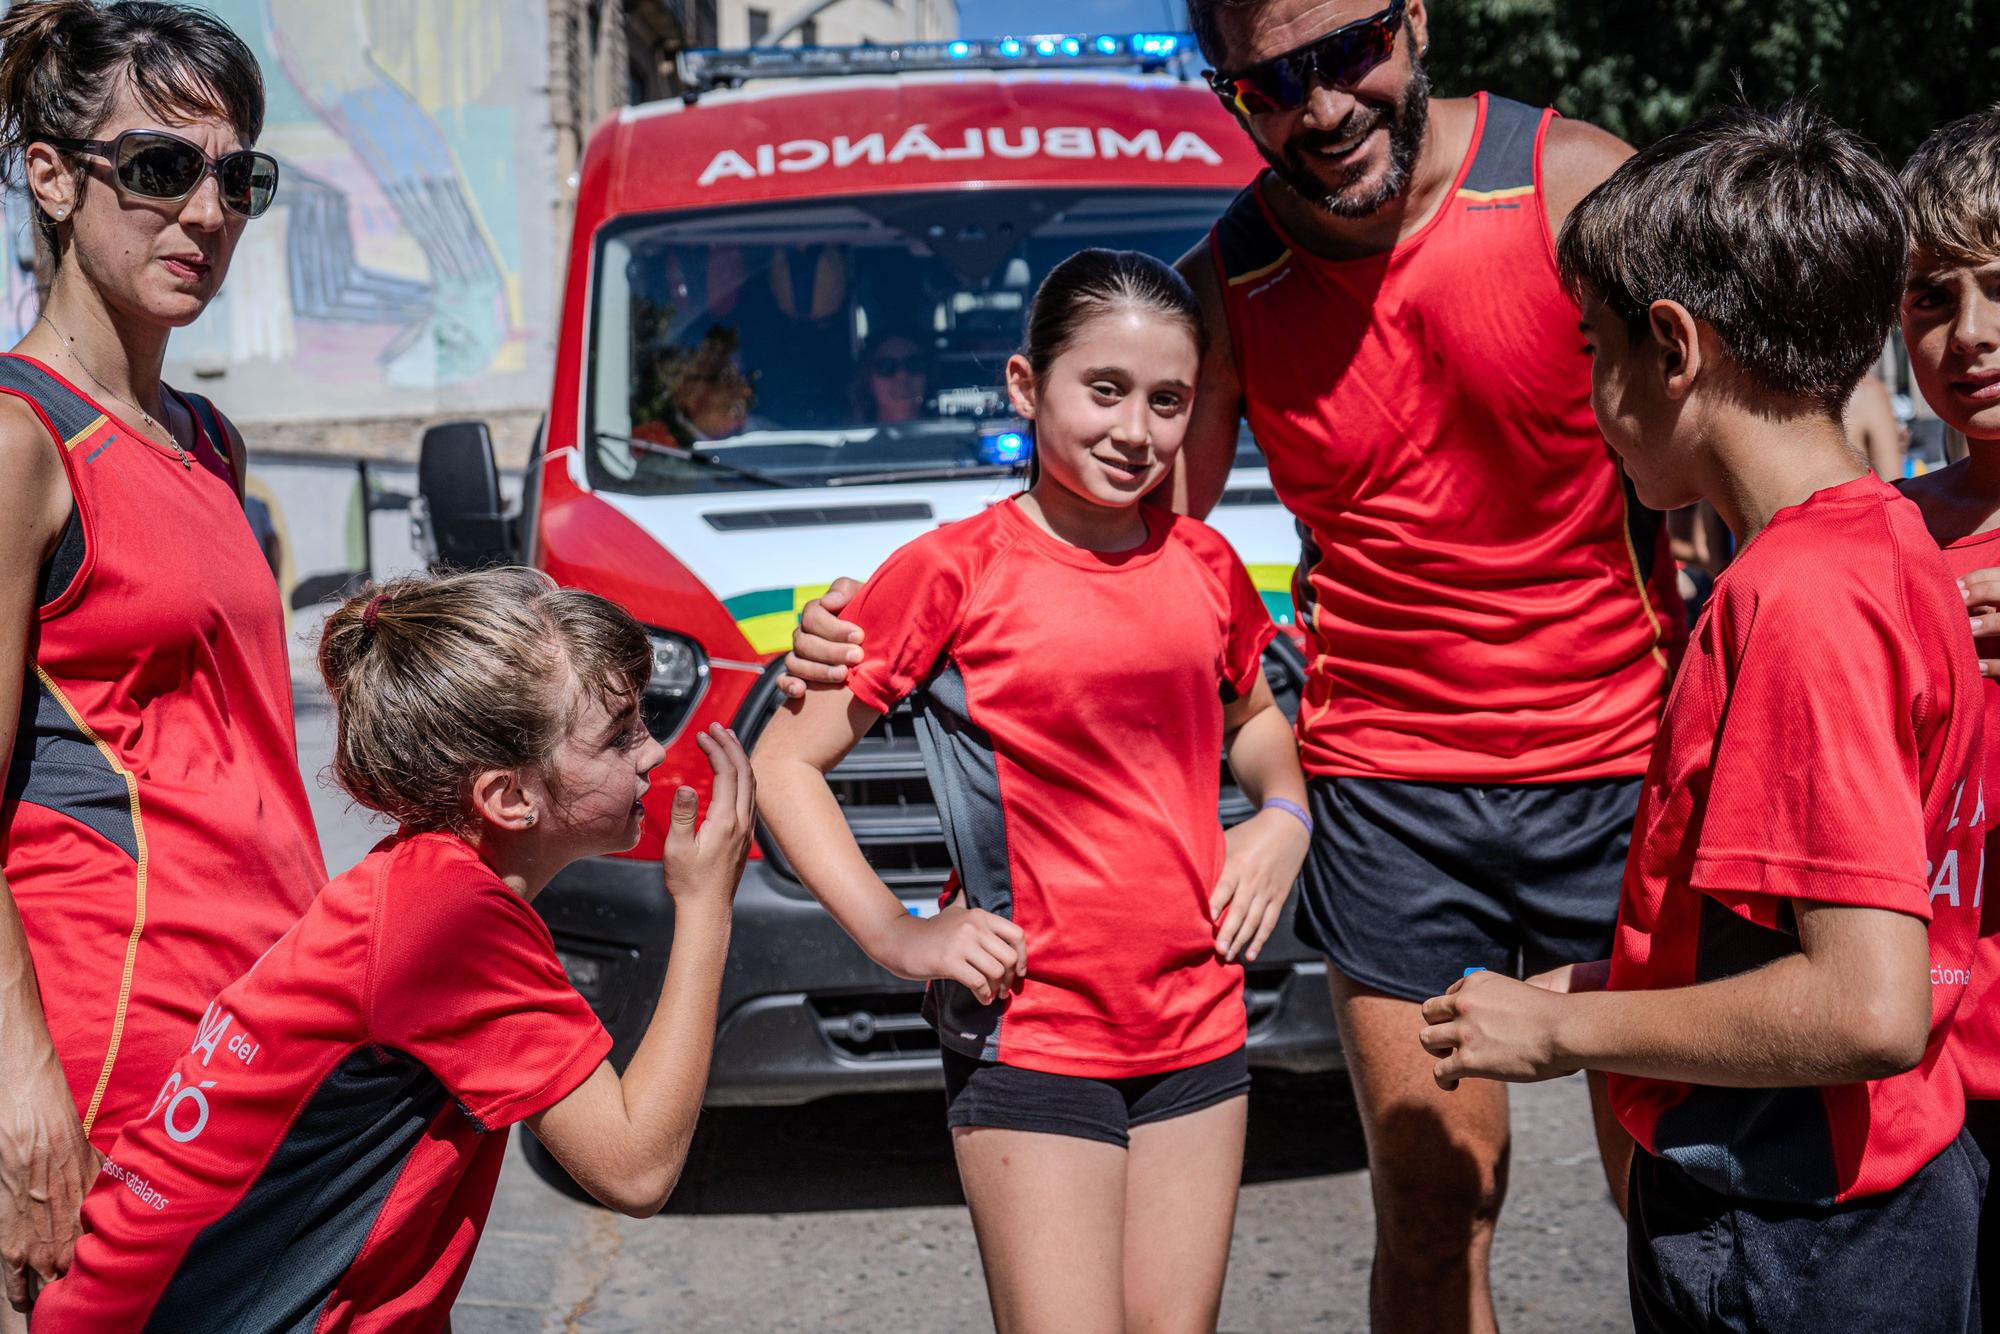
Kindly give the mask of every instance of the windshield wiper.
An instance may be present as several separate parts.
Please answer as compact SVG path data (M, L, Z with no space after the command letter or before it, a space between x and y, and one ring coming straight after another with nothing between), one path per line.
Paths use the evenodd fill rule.
M971 477L1017 475L1023 472L1022 464L975 464L910 468L829 477L823 485L833 487L960 479Z
M770 487L786 489L808 488L806 483L728 461L715 452L657 442L600 430L594 433L597 439L614 441L643 452L653 453L706 467Z

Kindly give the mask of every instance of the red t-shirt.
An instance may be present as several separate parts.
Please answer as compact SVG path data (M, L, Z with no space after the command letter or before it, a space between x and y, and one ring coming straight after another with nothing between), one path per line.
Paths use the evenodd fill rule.
M505 1153L505 1128L562 1100L603 1061L611 1040L564 974L542 920L455 836L426 834L388 840L319 894L302 920L213 1002L145 1116L126 1124L87 1200L74 1268L37 1303L37 1332L153 1328L425 1332L443 1328L476 1246Z
M1795 900L1895 910L1928 922L1933 1025L1922 1062L1889 1079L1815 1088L1735 1089L1614 1075L1610 1091L1621 1120L1643 1148L1674 1162L1714 1189L1736 1197L1823 1204L1896 1188L1954 1139L1963 1123L1963 1092L1944 1038L1968 985L1978 917L1974 902L1980 853L1982 686L1953 580L1915 507L1873 476L1824 490L1780 512L1720 578L1679 675L1643 789L1623 893L1609 985L1616 991L1681 987L1736 974L1797 951Z
M1969 1098L2000 1099L2000 993L1995 986L2000 970L2000 905L1987 906L1986 881L2000 877L2000 860L1991 845L1995 833L1989 829L1987 845L1981 851L1982 872L1960 888L1960 895L1982 911L1986 929L1975 953L1972 985L1955 1017L1948 1046L1954 1055ZM2000 567L2000 530L1971 535L1944 548L1945 560L1953 575L1961 577L1981 569ZM2000 803L2000 680L1983 680L1981 692L1985 702L1985 784L1993 787L1995 803ZM1991 814L2000 817L2000 805Z
M1127 553L1094 553L1057 541L1010 501L921 537L896 552L869 581L848 615L867 631L868 656L847 682L857 700L882 713L914 692L925 754L954 864L970 905L1012 919L1027 935L1028 978L1011 998L982 1008L959 983L934 982L926 1006L944 1044L976 1058L1059 1074L1117 1078L1182 1069L1233 1052L1246 1041L1241 968L1217 957L1208 903L1226 852L1218 815L1223 701L1251 691L1274 628L1241 562L1223 538L1201 523L1146 506L1147 541Z

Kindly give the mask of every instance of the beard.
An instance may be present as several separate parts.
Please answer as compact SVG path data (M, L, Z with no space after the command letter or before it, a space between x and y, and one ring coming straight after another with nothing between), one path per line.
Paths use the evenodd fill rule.
M1411 76L1397 105L1392 111L1379 105L1357 103L1349 117L1335 131L1306 131L1294 136L1278 149L1257 145L1275 175L1298 196L1333 216L1356 220L1373 215L1407 189L1426 134L1431 89L1425 69L1413 53ZM1356 141L1386 124L1390 155L1387 170L1371 185L1363 183L1369 166L1360 163L1347 168L1332 192L1308 164L1308 154L1322 146Z

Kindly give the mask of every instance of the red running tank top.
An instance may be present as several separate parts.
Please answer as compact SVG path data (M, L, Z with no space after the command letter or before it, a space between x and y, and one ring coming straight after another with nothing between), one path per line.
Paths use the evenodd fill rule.
M152 443L37 361L0 355L0 391L30 403L56 442L73 496L74 514L41 599L0 819L0 860L24 924L50 1029L92 1143L107 1150L126 1119L144 1114L211 997L255 962L301 914L326 877L296 756L288 657L278 589L235 495L226 444L199 427L196 449L186 462Z
M1449 196L1424 228L1386 253L1341 262L1316 257L1292 242L1264 199L1268 173L1242 192L1211 233L1248 418L1282 502L1298 518L1305 547L1294 590L1311 662L1298 725L1304 762L1311 774L1466 783L1566 781L1644 773L1672 656L1685 633L1660 518L1633 500L1593 418L1577 308L1558 280L1542 191L1541 148L1553 114L1480 93L1472 143Z

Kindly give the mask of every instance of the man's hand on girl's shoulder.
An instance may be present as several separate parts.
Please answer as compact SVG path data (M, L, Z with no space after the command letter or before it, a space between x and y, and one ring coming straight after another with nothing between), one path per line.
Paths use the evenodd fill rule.
M793 635L793 645L777 683L779 691L791 699L801 699L811 685L839 685L845 681L849 667L859 663L863 658L861 628L838 618L837 613L848 607L863 585L850 578L837 578L821 597L811 600L802 611Z
M1993 679L2000 679L2000 568L1988 568L1971 572L1958 581L1959 590L1968 610L1971 630L1979 654L1981 675Z

